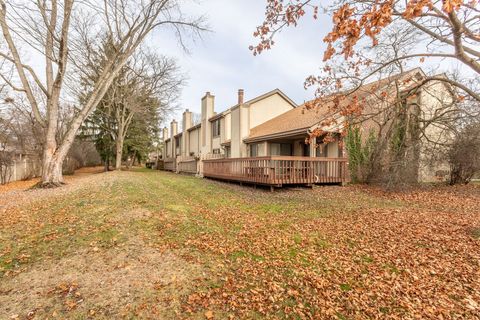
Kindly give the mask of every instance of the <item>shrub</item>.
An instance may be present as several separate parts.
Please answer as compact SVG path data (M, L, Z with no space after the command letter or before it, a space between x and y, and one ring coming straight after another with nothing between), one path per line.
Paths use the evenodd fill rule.
M376 136L373 130L369 132L368 138L364 141L359 127L349 127L345 139L345 146L348 154L349 162L349 167L352 183L363 183L367 182L372 170L372 158L377 140Z
M480 123L475 123L467 126L457 135L451 148L449 153L450 173L450 185L459 184L468 184L475 174L480 172Z

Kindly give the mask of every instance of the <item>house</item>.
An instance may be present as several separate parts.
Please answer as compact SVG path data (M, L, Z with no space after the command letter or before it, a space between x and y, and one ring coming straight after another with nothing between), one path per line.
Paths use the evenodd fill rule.
M318 150L315 145L305 143L311 126L317 125L323 115L308 114L280 90L276 89L249 100L244 101L244 91L239 89L237 104L220 113L215 113L214 106L215 97L208 91L202 99L201 118L198 124L192 125L192 113L187 110L182 115L182 132L178 132L178 123L174 119L170 124L170 130L163 128L164 144L164 169L173 171L195 173L202 176L277 186L288 184L312 184L321 180L317 173L325 171L326 182L339 183L346 181L346 160L342 157L343 151L338 141L331 142ZM324 162L329 158L331 163Z
M163 128L164 145L163 154L164 169L179 172L187 172L207 177L274 186L280 186L288 184L346 183L349 179L346 154L340 133L345 117L332 111L332 100L321 101L312 108L304 104L299 106L281 91L276 89L252 99L244 101L244 91L240 89L238 93L238 103L220 113L215 112L215 97L208 91L201 101L201 115L199 123L192 124L192 113L187 110L182 115L182 132L178 132L178 124L174 119L170 125L170 130ZM408 103L422 114L422 119L433 118L440 102L439 97L447 92L441 83L432 83L415 91L411 90L415 83L420 83L425 76L421 70L416 69L409 72L362 86L359 90L362 99L375 108L365 108L369 111L385 110L392 100L377 92L389 92L395 80L409 79L402 90L408 93ZM439 170L435 168L415 165L419 179L427 181ZM385 117L385 112L381 111L374 116L370 116L361 123L362 130L367 132L374 127L379 117ZM309 143L305 142L311 133L319 129L330 137L319 136ZM426 130L428 136L440 139L441 133L433 127ZM427 148L428 143L419 148L418 158L428 163L427 159L422 158L423 150ZM337 123L327 124L325 119L335 118ZM349 103L347 98L343 103Z
M182 124L183 131L178 133L178 124L174 119L170 125L170 132L164 128L166 158L193 156L216 154L234 158L250 156L250 151L244 139L248 137L251 129L298 106L281 91L276 89L248 101L244 101L244 92L241 88L238 92L238 103L219 114L215 112L215 97L208 91L201 101L201 122L195 125L192 124L192 114L188 109L183 113ZM259 147L257 156L266 155L266 150Z

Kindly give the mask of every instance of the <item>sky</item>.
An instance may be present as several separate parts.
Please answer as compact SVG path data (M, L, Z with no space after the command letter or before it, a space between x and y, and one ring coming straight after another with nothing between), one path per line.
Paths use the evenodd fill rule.
M319 22L309 18L304 19L299 27L286 29L277 35L275 48L255 57L248 48L258 40L252 36L256 28L263 20L266 0L203 0L187 8L188 15L196 16L205 15L210 32L204 33L201 40L188 41L188 54L178 44L178 39L170 32L162 30L152 33L147 40L147 44L154 47L158 53L176 57L182 71L186 74L188 81L182 92L178 110L175 116L178 120L185 109L200 113L201 99L208 90L215 96L215 111L220 112L236 104L237 100L237 91L241 88L245 90L245 99L247 100L277 88L281 90L297 103L301 103L313 97L313 92L304 90L303 84L306 77L311 74L315 74L321 64L324 48L322 37L331 29L330 18L326 17Z

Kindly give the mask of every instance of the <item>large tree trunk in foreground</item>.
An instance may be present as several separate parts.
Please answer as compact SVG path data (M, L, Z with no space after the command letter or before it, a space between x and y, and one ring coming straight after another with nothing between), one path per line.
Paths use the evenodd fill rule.
M72 145L78 130L83 121L84 118L77 116L72 122L63 139L57 144L57 141L55 137L55 133L57 129L56 118L52 115L49 120L47 132L47 137L44 148L42 163L42 179L39 185L42 187L55 187L64 184L62 169L63 167L63 163Z
M0 72L0 78L6 82L13 91L22 92L30 104L35 118L42 127L47 129L43 157L41 186L57 186L63 183L62 164L82 123L95 109L129 58L152 30L163 25L172 25L178 33L187 28L197 31L203 30L200 20L187 20L182 18L180 7L175 1L165 0L138 1L137 6L129 5L131 1L77 1L73 0L53 1L24 1L20 4L12 4L19 1L0 0L0 28L3 35L2 48L6 43L6 53L0 52L2 63L7 62L15 68L19 83L10 81ZM104 31L105 38L113 39L116 50L106 56L97 79L89 87L89 95L75 113L63 139L58 139L66 130L58 130L58 122L61 93L68 68L69 52L76 52L78 56L71 56L76 61L72 66L71 73L84 72L83 68L91 64L91 50L101 44L102 40L98 40L98 30ZM22 44L31 47L45 56L45 83L43 83L34 68L24 63L24 57L18 49ZM91 28L83 23L90 19L90 13L97 13L104 19L98 19L101 24ZM71 17L77 24L75 42L69 43ZM44 114L40 111L45 101L46 105ZM75 11L79 16L72 17ZM121 153L116 162L121 160ZM8 16L7 9L12 11ZM74 2L78 9L74 9ZM89 76L82 73L82 77Z
M63 159L53 159L48 162L43 164L42 169L42 176L41 187L56 187L64 184L63 176L62 171L63 163Z
M42 179L39 185L42 187L56 187L64 184L62 169L65 156L62 156L60 153L56 152L56 143L51 141L46 143L45 148L43 153L42 166Z

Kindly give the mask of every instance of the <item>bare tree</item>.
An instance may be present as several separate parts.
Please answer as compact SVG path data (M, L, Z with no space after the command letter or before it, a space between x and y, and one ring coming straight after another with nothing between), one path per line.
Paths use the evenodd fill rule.
M125 139L129 131L132 120L141 121L142 117L146 120L163 119L175 108L184 79L180 72L175 60L155 54L144 48L134 54L120 71L102 99L98 110L103 113L103 118L110 117L109 125L102 128L103 133L108 131L115 143L116 155L115 169L120 171ZM98 74L96 63L92 63L91 78L95 78ZM101 124L95 121L94 117L90 118L92 125ZM108 43L104 49L109 50Z
M385 67L385 61L391 61L394 57L408 54L416 45L413 35L417 31L407 24L397 25L400 29L389 28L380 36L378 45L373 47L367 44L365 49L360 50L362 59L372 61L369 65L362 68L340 63L333 65L328 71L338 80L350 85L348 89L338 92L336 86L330 87L330 94L313 101L308 107L314 112L318 108L331 107L331 114L322 124L327 127L333 122L341 128L348 128L342 133L347 134L346 142L353 177L359 182L379 182L393 188L418 181L419 174L433 167L440 167L446 163L444 156L451 145L460 119L466 115L458 110L455 90L445 82L435 81L423 82L430 75L419 68L409 68L409 60L399 60ZM384 67L375 74L378 80L365 84L359 74L368 74L380 66ZM320 130L311 136L324 138L327 133ZM436 74L437 78L446 78L445 74Z
M316 0L301 0L275 1L267 0L264 22L257 29L255 34L260 40L258 44L250 47L255 55L274 46L274 37L283 28L296 26L303 17L310 16L318 20L320 7L332 16L332 27L330 32L323 37L323 41L328 45L324 53L324 62L332 62L332 59L339 58L353 69L370 63L370 60L359 59L358 55L363 39L371 40L372 45L380 44L379 36L389 27L397 28L404 23L410 25L416 31L408 35L417 42L416 50L393 57L367 73L358 73L357 78L365 83L384 69L400 61L414 58L419 59L458 61L478 76L480 72L480 52L478 48L480 41L479 25L480 19L479 1L446 0L442 1L395 0L379 2L375 0L341 0L326 4ZM454 79L433 75L421 80L425 83L435 81L447 82L480 102L480 94ZM327 72L314 79L320 90L329 85L343 86L342 80Z
M476 122L468 125L457 134L452 147L449 151L449 162L451 167L450 176L450 184L468 184L474 176L476 174L480 172L480 122Z
M198 32L203 30L201 19L188 19L183 16L178 2L174 0L161 0L141 1L125 0L85 1L65 0L60 3L56 0L46 1L14 1L0 0L0 25L8 50L0 53L0 57L14 64L18 81L3 79L13 90L23 93L27 98L36 120L45 130L45 142L43 154L42 186L57 186L63 183L62 164L80 126L100 101L121 69L149 33L157 27L171 27L180 37L186 31ZM60 103L67 93L66 81L71 80L72 88L77 74L83 74L90 49L100 46L99 40L101 34L106 35L112 42L113 48L101 66L102 72L91 88L89 96L75 112L62 139L58 141ZM25 46L44 57L45 83L41 79L35 66L27 64L27 59L21 50ZM34 92L40 92L39 99Z

